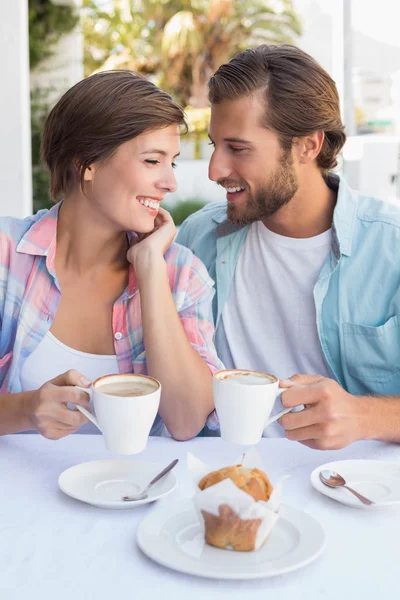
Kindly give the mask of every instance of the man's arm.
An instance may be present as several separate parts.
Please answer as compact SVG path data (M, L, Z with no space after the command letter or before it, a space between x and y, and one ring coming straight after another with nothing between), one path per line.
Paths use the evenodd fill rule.
M288 413L281 418L279 422L285 430L287 439L298 441L311 448L324 450L342 448L358 440L376 440L390 442L400 442L400 396L355 396L346 392L336 381L320 376L295 375L288 380L281 380L280 385L289 388L282 395L282 402L285 407L292 407L304 405L305 409L301 411Z

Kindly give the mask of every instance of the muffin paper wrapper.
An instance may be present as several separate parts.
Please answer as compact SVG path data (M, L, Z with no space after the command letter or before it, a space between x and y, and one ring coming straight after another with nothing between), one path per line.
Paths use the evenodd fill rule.
M255 550L259 549L271 532L279 517L279 510L281 499L282 482L288 477L283 478L275 485L272 481L273 489L270 499L266 502L260 501L256 502L253 497L236 486L231 479L226 479L202 491L198 489L198 484L205 475L217 469L206 464L189 452L187 458L187 465L195 487L195 493L193 497L193 502L196 509L202 533L188 543L185 550L194 556L200 556L204 549L205 543L205 528L202 510L212 514L218 516L220 505L227 504L242 520L253 519L261 519L261 523L258 529L255 545ZM261 458L256 448L251 448L243 456L238 458L236 463L248 468L257 468L266 472Z

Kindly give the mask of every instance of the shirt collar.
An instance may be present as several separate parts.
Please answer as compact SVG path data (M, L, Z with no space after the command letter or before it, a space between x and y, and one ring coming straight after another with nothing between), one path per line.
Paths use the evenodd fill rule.
M41 215L37 219L21 239L17 246L17 252L37 256L46 256L46 265L50 274L56 279L55 268L55 260L58 216L62 201ZM128 281L128 286L121 298L130 298L138 291L137 282L133 266L129 264ZM136 234L132 232L128 232L127 234L130 245L135 240Z
M337 258L342 254L349 256L351 255L352 242L354 226L357 212L357 193L352 190L347 184L343 178L333 173L329 173L326 179L327 185L332 189L337 192L337 198L333 220L332 250ZM213 216L213 220L217 223L217 236L222 237L236 232L247 226L241 225L234 225L227 219L226 204Z
M38 218L23 236L17 246L17 252L34 255L47 256L56 239L58 214L61 202L52 207L50 210L46 211L41 216L40 212L36 215Z
M358 198L358 194L350 188L344 179L335 174L329 174L327 182L330 187L338 192L336 204L333 217L332 235L332 243L333 251L337 257L341 254L351 256L354 229L357 215Z
M49 272L56 281L55 264L56 238L57 234L57 225L59 210L61 203L60 202L41 215L37 219L21 239L16 249L17 252L27 254L38 256L46 256L46 265Z

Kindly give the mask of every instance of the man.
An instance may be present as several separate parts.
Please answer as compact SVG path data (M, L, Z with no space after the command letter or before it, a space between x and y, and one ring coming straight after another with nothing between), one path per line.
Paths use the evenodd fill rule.
M192 249L205 263L216 283L217 295L214 303L217 352L227 368L252 368L277 375L288 390L282 394L283 406L305 408L286 414L279 421L280 434L316 449L337 449L362 438L400 442L400 211L397 207L361 195L349 189L345 182L329 172L337 165L337 156L345 141L344 128L340 118L338 94L333 79L309 56L296 47L263 45L254 50L246 50L219 69L209 82L209 95L212 109L209 136L214 149L209 168L209 177L227 190L227 203L212 203L188 219L181 228L178 241ZM273 434L272 425L265 434Z

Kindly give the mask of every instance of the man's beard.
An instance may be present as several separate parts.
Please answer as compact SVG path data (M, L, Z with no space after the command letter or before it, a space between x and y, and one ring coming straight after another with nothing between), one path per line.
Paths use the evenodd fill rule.
M298 184L290 150L283 150L277 167L268 180L257 188L254 195L249 194L249 198L244 206L235 206L234 203L228 203L227 212L227 216L231 223L239 225L247 225L254 222L267 219L277 212L283 206L288 204L298 190Z

